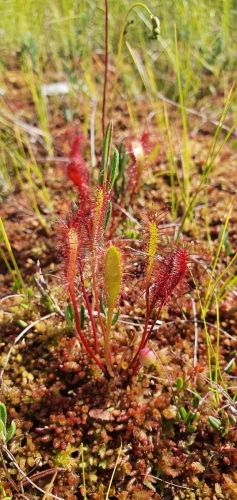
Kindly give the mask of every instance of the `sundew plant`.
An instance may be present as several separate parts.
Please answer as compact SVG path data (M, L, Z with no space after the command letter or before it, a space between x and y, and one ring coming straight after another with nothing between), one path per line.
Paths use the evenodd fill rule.
M146 347L163 307L187 275L190 250L181 242L175 242L161 227L165 212L150 214L144 211L142 236L143 258L143 271L140 283L145 299L145 323L141 338L134 338L132 343L128 341L129 348L122 348L113 338L112 329L119 317L119 300L123 292L123 285L125 277L125 269L129 267L129 255L128 250L133 251L122 239L111 239L106 237L106 231L114 214L112 208L114 183L118 174L119 154L116 148L110 157L112 134L112 123L109 122L103 143L101 173L97 184L90 180L81 154L78 149L79 141L75 141L67 168L68 175L77 187L78 195L77 200L70 205L65 219L59 222L57 230L64 280L74 312L76 330L82 344L90 357L106 376L113 377L126 367L127 372L134 375L139 367L139 355ZM137 168L141 168L140 161L137 161ZM85 320L86 310L89 321ZM80 300L76 301L79 294Z

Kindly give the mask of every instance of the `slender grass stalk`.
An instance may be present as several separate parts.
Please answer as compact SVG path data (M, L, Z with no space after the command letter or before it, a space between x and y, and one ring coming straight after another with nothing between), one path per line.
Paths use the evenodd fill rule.
M215 161L219 154L222 149L235 130L237 123L237 119L236 119L226 135L219 146L217 142L218 138L222 131L222 123L223 123L228 111L231 104L237 96L237 89L234 93L232 86L227 98L220 120L209 149L205 168L201 177L198 185L195 190L195 192L191 198L181 223L178 232L177 237L178 239L184 228L187 217L191 217L199 194L205 186L208 181L211 172Z
M189 206L190 194L190 167L188 141L188 137L187 118L184 103L183 89L182 87L180 66L178 45L176 24L175 22L174 27L175 45L176 67L176 72L178 81L178 85L180 105L182 119L183 133L183 164L182 162L183 168L183 189L185 209Z
M9 153L9 155L12 159L13 163L16 173L17 178L22 189L24 189L24 183L21 176L20 171L19 165L23 166L22 174L23 174L29 188L28 192L30 193L32 207L40 222L45 231L48 232L48 227L45 219L40 212L39 207L37 202L36 193L39 195L38 188L36 184L33 180L31 173L31 165L29 161L21 157L19 153L15 150L14 155L11 150L6 148ZM47 201L48 203L48 196L46 200L44 195L42 199L48 207Z
M149 100L153 106L155 105L154 98L155 92L152 87L151 84L150 80L143 62L142 59L137 51L130 45L128 41L126 41L126 45L129 51L134 62L138 72L139 72L142 82L146 90L147 95L149 99Z
M169 120L167 110L165 104L164 105L164 112L165 122L168 140L169 146L169 150L168 154L169 154L170 175L171 197L171 204L172 216L174 220L176 219L178 211L178 200L175 191L175 179L177 179L179 184L180 190L182 194L183 188L180 181L179 177L177 174L177 172L175 160L173 148L172 141L169 124Z
M7 163L6 153L5 150L4 145L4 140L2 141L1 135L0 137L0 175L1 189L2 193L6 193L5 194L10 192L12 188L12 182L11 178L9 174L9 167ZM1 192L0 194L0 201L1 199Z
M122 443L119 449L118 454L112 474L110 480L107 492L106 493L105 500L109 500L109 497L110 491L115 474L119 461L122 451Z
M217 291L217 296L219 303L222 297L223 299L223 295L226 296L233 288L236 284L237 280L236 272L234 271L233 270L232 276L229 277L224 283L219 291ZM218 277L214 283L210 292L210 300L218 286L222 281L225 275L237 260L237 253L236 253L220 275Z
M2 235L3 240L5 244L11 260L17 279L17 283L15 278L15 281L14 279L15 285L19 286L21 291L26 295L27 291L23 280L19 269L14 256L8 237L4 227L3 221L2 220L0 216L0 231ZM11 276L13 277L13 275L11 272ZM10 268L7 265L8 269Z
M104 78L103 94L102 111L102 133L104 137L105 129L105 117L106 97L107 83L108 63L108 13L109 15L108 8L108 0L105 0L105 57Z
M200 307L205 335L206 342L207 348L207 361L209 374L209 378L212 380L212 355L214 355L214 351L208 331L208 326L205 315L204 314L203 306L198 286L191 270L190 268L189 270L190 274L195 285L195 287Z
M30 89L35 106L36 111L39 122L42 129L45 134L44 137L48 152L50 156L53 156L53 152L52 143L49 130L49 125L48 114L45 100L41 90L42 84L42 76L40 72L37 76L37 85L36 82L36 78L34 73L32 67L31 63L28 57L24 57L23 71L25 80Z
M227 277L227 278L217 292L217 299L219 303L225 299L228 294L232 292L237 285L237 268L235 267L230 276ZM225 275L229 269L233 266L237 259L237 253L236 253L228 265L225 269ZM220 284L224 276L222 276L222 278L219 282Z
M36 193L40 197L43 202L49 210L52 210L52 205L49 194L45 185L43 174L41 168L37 164L29 139L27 135L22 135L18 126L15 126L15 135L18 146L18 151L14 154L23 168L23 174L27 181L30 187L30 191L32 200L32 206L43 227L47 230L47 225L45 219L42 215L39 209L36 197ZM34 182L33 177L35 177L40 184L41 190L38 185ZM30 161L28 158L25 151L25 146L29 153Z
M226 231L228 226L232 211L234 202L235 200L235 196L230 203L222 233L219 242L217 250L212 265L210 276L208 283L204 301L203 311L205 316L208 310L213 297L216 292L218 284L226 273L226 272L235 261L237 256L236 254L235 256L218 278L214 282L214 278L220 254L222 249Z
M4 252L1 247L0 249L0 255L5 264L14 283L16 288L18 288L18 283L16 279L16 276L13 269L12 269Z
M52 488L53 490L54 482L58 474L58 471L56 470L52 478L49 483L45 487L45 493L42 498L42 500L48 500L46 499L50 498L51 492Z
M84 446L82 442L80 446L80 447L82 463L82 474L83 492L83 499L86 500L87 500L86 489L85 473L85 469L84 452Z
M24 141L28 150L31 161L30 166L32 172L40 182L41 189L39 190L35 184L35 190L43 202L50 211L52 210L52 202L48 191L45 184L42 170L37 163L32 149L31 144L28 137L26 136Z
M220 378L222 381L222 377L219 362L220 338L220 323L219 306L218 302L216 297L215 296L216 316L216 337L215 354L214 378L214 382L218 383Z
M230 21L232 5L232 1L230 0L222 0L222 7L223 11L222 20L222 27L221 25L222 30L223 46L223 50L227 51L228 49L230 37Z

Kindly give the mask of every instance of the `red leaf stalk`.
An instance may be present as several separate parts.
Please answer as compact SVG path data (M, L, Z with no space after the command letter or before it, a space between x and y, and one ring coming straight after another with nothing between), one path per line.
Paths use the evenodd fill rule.
M70 285L69 290L69 292L75 316L75 320L76 328L78 334L86 350L90 356L105 374L106 374L106 370L105 368L95 355L91 348L90 347L81 329L80 325L80 321L76 300L74 288L73 289Z
M98 354L98 342L96 328L95 320L94 320L92 308L90 303L86 289L84 283L83 275L81 273L81 282L83 297L84 297L87 308L87 309L91 323L93 334L94 341L94 345L95 353Z
M153 284L150 286L148 303L148 309L145 324L141 341L137 352L131 363L132 366L136 360L137 361L133 370L132 375L135 375L139 366L137 359L141 350L146 346L164 304L184 278L187 271L187 261L188 253L186 248L177 246L173 250L166 255L158 264L156 269L154 269L154 275ZM156 314L151 326L148 331L149 318L152 311L156 306L157 308Z

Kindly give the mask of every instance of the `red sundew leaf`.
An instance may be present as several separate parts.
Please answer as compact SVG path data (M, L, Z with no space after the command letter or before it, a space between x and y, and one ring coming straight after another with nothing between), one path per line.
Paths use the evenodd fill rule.
M159 253L162 251L160 246L161 240L161 236L163 235L161 223L164 218L166 214L167 210L165 208L160 212L151 214L145 210L143 214L142 222L143 228L143 234L144 232L143 239L145 244L146 262L146 269L147 283L149 283L152 272L153 265L155 261L155 256L159 248Z
M91 216L92 224L91 228L93 236L94 245L98 245L101 241L103 236L104 230L104 226L106 219L107 212L110 200L111 200L111 196L107 189L107 186L96 186L92 193L91 206Z
M79 208L75 205L68 206L68 212L64 220L59 220L57 227L57 241L56 243L59 250L59 256L62 263L62 272L67 286L72 286L76 279L78 271L82 271L84 267L86 255L86 251L90 242L90 234L88 230L91 224L90 217L90 211L86 203L82 203Z
M146 151L149 141L149 133L147 132L143 132L141 139L141 141L140 141L142 145L144 150Z
M74 139L69 156L70 161L67 165L67 175L74 183L77 187L80 195L84 200L88 196L89 192L89 176L87 168L83 158L80 151L80 146L84 136L79 135Z
M188 252L187 248L177 246L174 250L167 254L159 263L154 271L154 275L153 284L150 288L150 308L153 309L156 304L163 305L170 296L174 291L178 285L182 282L186 275L187 271L187 266Z

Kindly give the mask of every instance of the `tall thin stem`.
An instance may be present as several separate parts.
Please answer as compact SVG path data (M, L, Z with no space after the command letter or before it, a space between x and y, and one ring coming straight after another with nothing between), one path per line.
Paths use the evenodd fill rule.
M140 2L137 2L130 7L124 19L121 30L120 35L118 46L118 50L116 60L116 64L114 82L112 94L112 96L111 117L112 117L115 105L115 98L116 90L118 79L119 68L120 64L122 48L123 40L124 35L127 24L128 17L132 10L137 7L140 7L146 10L151 19L156 19L146 5ZM153 29L154 31L154 27L153 25Z
M146 322L145 325L141 341L138 350L129 366L133 365L135 361L135 365L132 372L132 376L135 376L139 367L139 362L137 358L138 358L139 354L141 351L146 345L148 341L155 326L165 301L163 301L159 307L158 310L149 330L148 331L148 327L150 316L150 314L147 314Z
M98 354L98 342L96 328L95 320L94 320L92 308L89 300L87 292L85 287L83 277L81 273L81 279L82 291L85 301L87 309L90 319L93 333L94 345L95 353Z
M105 337L105 329L101 315L99 300L97 284L96 273L95 263L95 259L92 255L92 279L94 296L95 304L96 312L97 310L98 319L103 336Z
M106 96L107 83L108 63L108 0L105 0L105 56L104 77L104 84L103 93L102 114L102 131L104 137L105 129L105 116Z
M110 343L111 328L112 324L113 312L113 308L111 307L109 307L107 313L106 333L105 337L104 346L104 352L107 369L111 377L113 377L114 376L113 371L111 365Z

